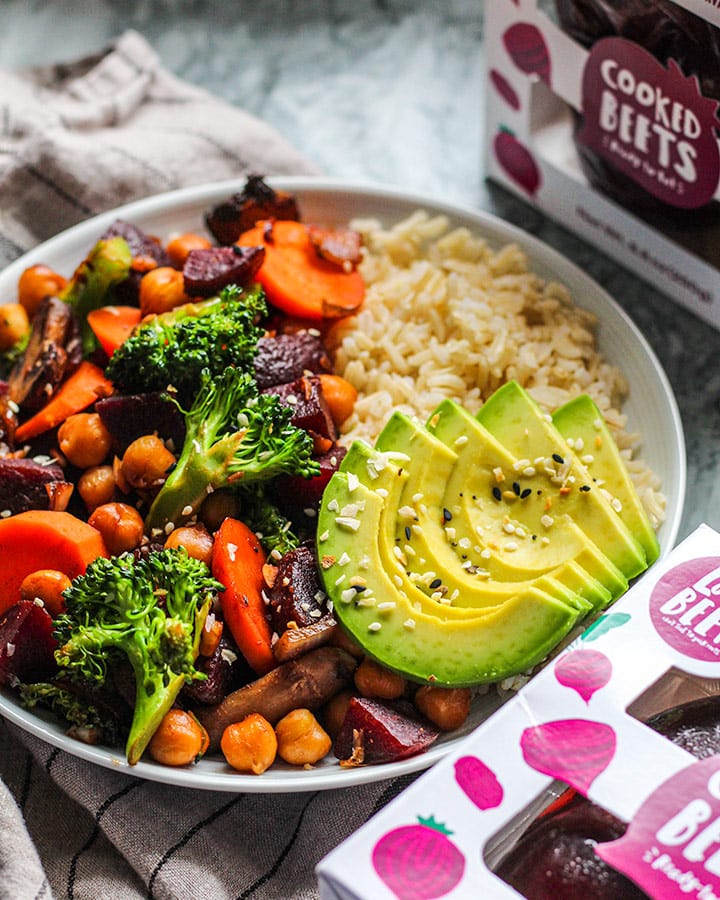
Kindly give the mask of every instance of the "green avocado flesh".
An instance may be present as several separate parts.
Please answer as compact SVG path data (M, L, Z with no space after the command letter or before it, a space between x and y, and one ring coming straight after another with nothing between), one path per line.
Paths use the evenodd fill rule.
M378 537L384 498L360 485L349 488L347 473L336 473L327 488L328 503L323 502L318 517L321 563L327 593L336 615L347 631L369 655L385 666L413 680L448 686L463 686L497 681L533 666L543 659L571 629L580 617L580 612L534 585L514 595L497 610L472 619L447 623L440 618L417 610L404 593L397 588L379 561ZM343 516L342 511L351 508L355 516ZM327 508L337 501L339 513Z
M597 445L611 445L593 461L592 477L559 432L523 390L514 384L493 410L496 393L486 404L490 411L477 419L451 400L441 404L425 426L399 413L393 414L373 447L356 440L324 492L318 519L318 548L324 585L340 623L371 657L415 681L459 686L501 680L536 665L584 618L605 608L627 588L629 579L647 566L649 536L635 540L635 524L643 527L642 509L620 456L612 457L612 437L603 431ZM571 409L560 416L561 426L576 447L596 438L597 410L590 422L592 437L588 433L586 404L575 426ZM623 519L609 503L616 496L627 513ZM541 448L532 454L530 434Z

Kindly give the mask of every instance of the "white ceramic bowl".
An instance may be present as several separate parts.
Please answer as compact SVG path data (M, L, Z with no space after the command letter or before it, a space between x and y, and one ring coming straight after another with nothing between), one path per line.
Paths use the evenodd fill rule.
M465 225L497 246L516 240L529 255L531 268L543 277L564 283L580 303L599 317L598 342L605 359L621 368L631 388L626 408L630 429L643 435L642 456L660 477L667 500L667 518L658 532L663 554L673 546L682 516L686 473L684 440L680 416L668 381L653 351L629 318L600 286L568 260L538 240L493 216L392 189L329 179L287 178L270 180L274 186L287 189L298 195L304 221L344 224L354 217L374 217L389 225L420 208L447 215L454 224ZM203 759L194 767L177 769L143 761L130 768L120 750L86 745L66 736L62 726L52 715L24 710L10 691L0 691L0 714L36 736L83 759L140 777L185 787L238 792L288 792L336 788L385 779L428 768L500 704L494 692L476 701L470 718L461 732L444 738L423 755L396 763L346 770L329 760L308 771L278 764L260 777L235 774L220 759ZM13 298L20 273L29 265L41 261L69 276L105 228L119 216L163 238L174 232L201 229L205 210L242 188L242 182L223 182L154 196L102 214L47 241L10 265L0 276L0 297Z

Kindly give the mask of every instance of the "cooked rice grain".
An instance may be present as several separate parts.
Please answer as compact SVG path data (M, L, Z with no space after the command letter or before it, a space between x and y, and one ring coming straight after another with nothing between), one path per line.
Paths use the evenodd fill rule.
M358 437L373 442L394 409L425 421L442 399L453 398L475 414L487 397L508 380L516 379L549 412L580 393L588 393L600 408L628 462L628 468L654 525L663 521L665 504L658 478L633 453L638 437L625 432L626 417L621 410L628 388L620 369L606 363L596 348L594 315L574 305L567 288L556 282L546 282L528 269L527 257L520 247L513 243L496 250L465 228L450 229L448 219L419 211L388 230L371 220L356 221L353 226L363 233L366 248L361 270L369 289L360 314L337 325L332 334L336 370L354 385L360 394L353 414L342 427L345 444Z

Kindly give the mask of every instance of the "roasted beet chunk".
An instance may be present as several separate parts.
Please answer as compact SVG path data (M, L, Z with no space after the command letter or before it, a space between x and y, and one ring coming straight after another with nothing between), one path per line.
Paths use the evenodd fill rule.
M320 466L320 473L310 478L283 475L276 478L273 485L274 493L278 503L289 515L292 520L305 510L313 510L317 509L323 492L332 475L339 467L346 452L346 448L336 444L331 447L329 451L315 457Z
M133 260L132 267L128 277L113 288L112 293L115 302L127 305L138 305L139 284L145 271L156 266L170 266L171 262L160 240L156 237L148 234L134 224L118 219L101 235L102 239L108 239L112 237L122 237L127 243L130 249Z
M35 411L44 406L62 381L77 368L82 356L82 349L77 321L70 306L58 298L49 296L41 304L34 318L30 338L24 354L19 358L8 379L8 397L24 410Z
M335 264L348 271L357 267L361 260L361 249L362 241L359 232L343 228L329 229L314 225L308 225L307 229L310 240L316 252L322 259Z
M130 444L138 437L155 432L164 440L173 442L176 449L182 448L185 432L184 420L176 405L169 399L158 393L112 396L97 401L95 407L96 411L113 438L114 451L121 456Z
M276 385L262 392L277 395L282 403L293 409L292 424L313 434L330 440L334 442L337 437L337 432L327 403L323 396L320 381L317 376L310 375L302 377L288 384Z
M257 353L255 360L255 376L260 390L277 385L294 381L309 372L318 374L332 371L332 363L325 347L319 335L304 331L295 333L264 337L258 342Z
M214 207L205 217L207 227L220 244L229 245L235 242L241 234L254 226L256 222L266 219L299 220L299 211L295 198L289 193L271 188L260 175L250 175L247 180L243 191Z
M45 465L30 459L2 458L0 462L0 510L15 514L34 509L57 509L65 507L57 504L58 497L63 494L68 500L73 486L65 481L63 469L57 464Z
M233 641L223 634L214 652L209 656L200 656L195 667L207 677L202 680L194 680L184 687L183 694L189 700L207 705L214 705L220 702L227 694L256 678Z
M242 247L234 245L191 250L183 267L184 291L191 296L211 296L229 284L244 286L251 282L262 264L265 254L265 247Z
M0 618L0 685L14 685L18 682L27 683L34 683L46 680L54 674L57 668L54 656L57 643L53 635L53 620L44 607L31 601L22 600L10 607Z
M352 698L334 745L334 753L338 759L357 765L391 762L424 752L439 736L439 731L430 723L419 718L408 704L407 712L400 704L391 705L376 700L364 698Z
M268 591L270 602L269 606L272 626L279 635L285 631L289 622L293 622L298 626L305 626L317 621L324 612L324 603L314 550L305 545L301 546L285 554L279 562L273 585Z

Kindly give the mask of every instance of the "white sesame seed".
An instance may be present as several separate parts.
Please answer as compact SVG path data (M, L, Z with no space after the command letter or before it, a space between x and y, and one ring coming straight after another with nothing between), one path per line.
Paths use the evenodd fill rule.
M335 586L339 586L344 582L346 578L346 574L342 573L335 581Z
M5 509L1 511L0 512L0 518L6 518L11 517L12 513L10 509Z
M345 529L355 532L357 532L360 526L360 522L357 518L349 516L343 516L341 515L334 518L337 525Z
M402 587L404 582L401 576L397 574L393 574L392 578L395 584L398 588Z
M518 544L514 541L509 541L505 543L504 549L509 552L512 552L518 549Z
M469 549L471 546L471 541L466 537L462 537L458 542L459 547L463 549Z
M530 478L534 477L536 475L536 471L535 467L528 465L522 471L522 473L525 477Z
M422 501L424 496L423 492L418 492L413 495L412 499L414 503L418 503Z
M584 448L584 441L582 437L578 437L575 439L574 448L580 453Z
M388 491L384 488L379 488L375 491L381 498L386 499L388 496Z
M581 457L581 461L586 465L591 465L594 461L595 458L593 454L586 454Z
M467 444L469 439L467 435L460 435L454 442L454 446L461 447Z
M414 557L416 556L416 552L412 546L408 544L404 544L404 550L406 554L406 555Z
M544 528L551 528L554 523L554 519L550 515L546 514L541 517L540 521Z
M596 430L600 430L602 427L602 421L600 418L596 418L593 422L593 428Z
M383 601L376 606L379 611L389 611L395 609L396 605L395 601Z
M378 632L381 630L382 626L380 622L375 621L368 624L368 631L373 632Z
M418 517L414 508L408 505L402 505L398 510L398 516L403 519L414 519Z
M282 559L282 553L276 548L275 548L271 551L270 555L273 560L278 560Z
M411 631L415 629L416 624L415 620L411 618L407 618L403 623L403 627L407 630Z
M612 508L618 513L622 511L623 507L621 501L616 497L614 497L611 502Z
M514 534L515 530L515 526L510 522L505 522L502 527L504 532L508 534Z

